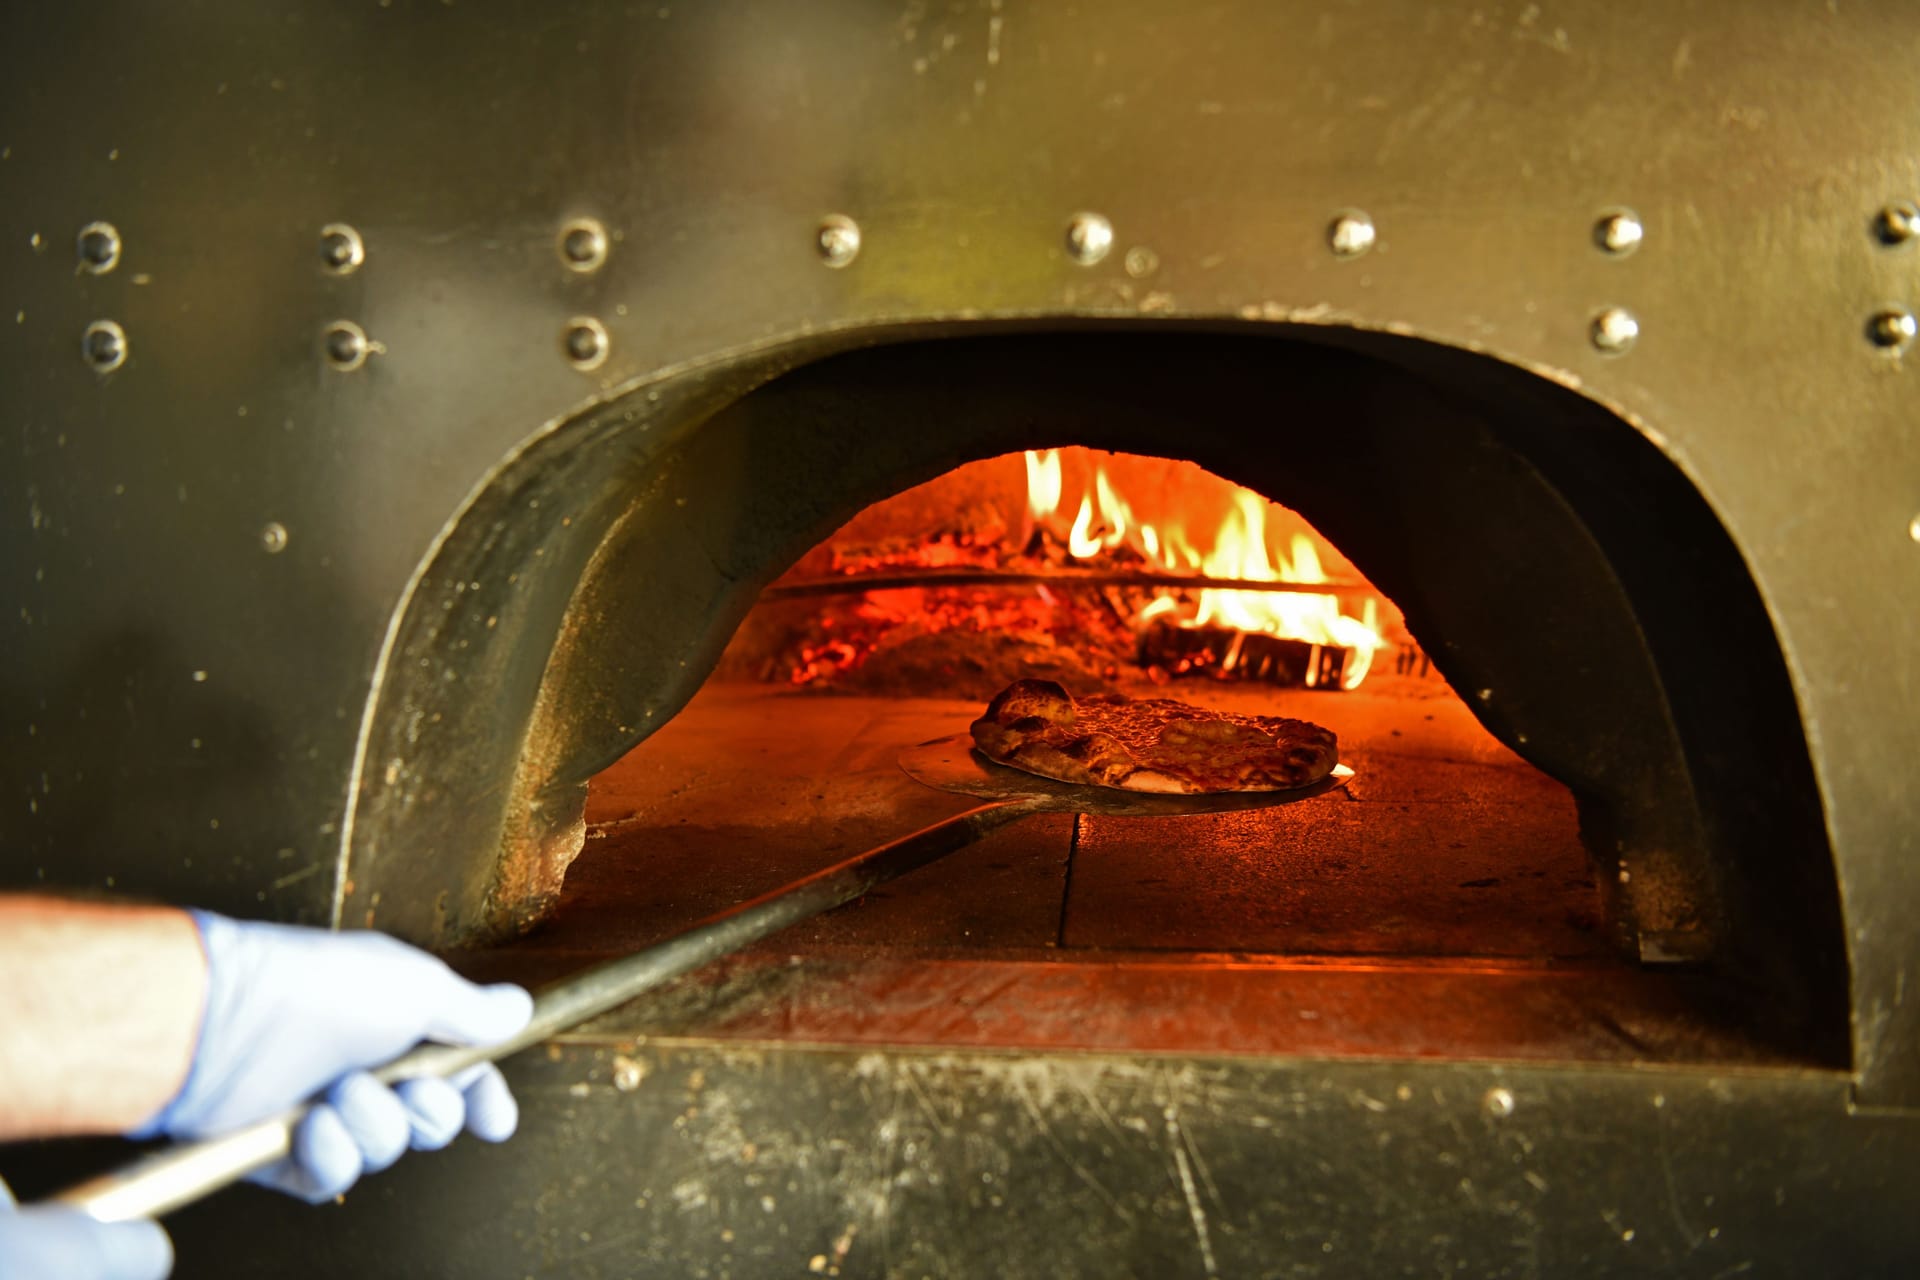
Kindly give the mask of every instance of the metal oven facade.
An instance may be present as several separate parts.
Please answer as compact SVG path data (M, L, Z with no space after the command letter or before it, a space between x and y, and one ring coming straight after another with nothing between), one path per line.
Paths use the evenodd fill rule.
M1065 5L959 5L329 6L44 12L11 17L0 147L6 445L0 859L7 883L112 889L299 922L380 927L443 948L499 943L540 918L578 846L585 781L684 706L759 589L852 511L974 457L1063 442L1190 458L1312 514L1388 589L1491 733L1576 790L1622 953L1643 966L1718 966L1779 1000L1785 1048L1761 1065L1493 1061L1443 1044L1397 1055L1004 1052L986 1048L743 1047L616 1021L517 1068L530 1117L515 1148L451 1155L382 1180L327 1220L217 1201L180 1219L184 1256L268 1260L293 1237L318 1271L453 1256L465 1274L771 1273L1245 1274L1878 1271L1920 1247L1901 1195L1920 1168L1920 1008L1906 998L1919 884L1920 444L1907 369L1920 290L1913 16L1896 5L1489 6ZM1518 626L1494 585L1523 584L1533 620Z

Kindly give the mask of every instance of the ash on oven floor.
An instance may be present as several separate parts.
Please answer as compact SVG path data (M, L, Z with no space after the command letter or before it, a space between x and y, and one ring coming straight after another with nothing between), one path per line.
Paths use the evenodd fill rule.
M1031 818L786 936L788 942L980 950L1053 947L1335 956L1581 957L1599 953L1598 902L1569 792L1489 739L1456 700L1375 698L1360 694L1304 695L1274 710L1331 720L1358 775L1348 792L1269 810L1180 818ZM657 930L662 936L723 908L966 807L969 800L924 789L896 769L897 752L917 742L963 730L978 708L964 702L789 695L751 686L711 686L666 728L595 780L588 815L590 838L569 876L556 928L610 947Z
M1415 694L1195 690L1190 700L1313 719L1335 730L1357 775L1346 791L1275 809L1173 819L1038 815L604 1017L585 1034L713 1041L1402 1055L1444 1051L1472 1057L1754 1062L1780 1051L1749 1041L1723 984L1704 974L1639 969L1610 949L1570 794L1488 736L1455 697ZM974 800L920 786L896 767L902 748L962 730L979 710L971 701L809 696L720 681L591 785L587 840L550 921L511 947L452 958L469 974L538 983L666 938L711 915L968 807Z

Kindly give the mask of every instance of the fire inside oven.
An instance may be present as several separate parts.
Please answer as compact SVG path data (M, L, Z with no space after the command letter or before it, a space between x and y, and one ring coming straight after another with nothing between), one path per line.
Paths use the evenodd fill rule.
M785 994L744 999L706 1031L793 1037L975 1038L1013 1026L1031 1044L1176 1036L1268 1048L1315 1039L1313 1007L1259 1009L1264 998L1287 1002L1261 978L1304 963L1470 958L1475 966L1612 968L1593 869L1580 844L1571 794L1492 739L1422 657L1391 604L1298 515L1189 464L1068 447L977 461L868 509L764 591L705 688L677 719L591 784L586 847L570 871L553 932L637 918L669 930L939 816L955 802L910 780L894 763L903 747L963 729L995 692L1020 677L1053 678L1078 695L1105 691L1312 720L1335 729L1356 779L1313 803L1240 813L1140 819L1058 814L1025 821L775 942L746 964L784 981ZM801 982L796 955L833 980Z
M533 980L681 929L960 810L966 799L921 786L898 766L903 750L965 729L993 694L1017 678L1050 678L1078 695L1105 691L1313 721L1336 732L1352 782L1311 802L1246 812L1142 819L1049 813L1020 821L929 867L679 982L652 1005L651 1030L750 1041L1704 1062L1824 1061L1845 1050L1802 940L1826 927L1816 898L1799 912L1776 891L1796 873L1756 863L1751 892L1716 868L1711 847L1686 848L1654 787L1620 804L1597 786L1620 761L1581 753L1581 725L1543 744L1485 727L1495 689L1450 684L1397 603L1301 513L1179 457L1054 445L983 456L873 503L804 553L762 590L698 692L671 720L590 782L582 844L537 929L480 969ZM1431 626L1433 581L1455 579L1527 630L1527 575L1455 563L1421 583L1426 631L1457 657L1459 633ZM1581 707L1634 696L1608 668L1570 650L1555 690ZM1384 492L1373 521L1345 503L1347 530L1390 526L1403 548L1429 535ZM1588 623L1545 587L1536 600L1541 636L1576 634ZM1514 542L1553 536L1514 511Z
M765 591L721 671L821 690L989 696L1021 676L1045 676L1089 692L1110 685L1129 692L1195 675L1303 687L1358 688L1383 646L1382 596L1298 515L1187 463L1058 447L971 464L873 507ZM1418 653L1396 615L1391 623L1403 668Z

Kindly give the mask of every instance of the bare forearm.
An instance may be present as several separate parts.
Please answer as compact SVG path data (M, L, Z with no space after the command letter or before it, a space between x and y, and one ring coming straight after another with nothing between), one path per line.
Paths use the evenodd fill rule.
M206 964L194 923L187 914L173 909L103 905L0 894L0 1139L83 1133L123 1132L149 1118L178 1091L193 1056L206 988Z

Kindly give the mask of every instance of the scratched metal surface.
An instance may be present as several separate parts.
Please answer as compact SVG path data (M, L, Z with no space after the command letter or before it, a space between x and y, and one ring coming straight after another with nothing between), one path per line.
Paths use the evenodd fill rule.
M475 1275L579 1277L899 1277L990 1275L1040 1279L1395 1276L1550 1278L1571 1276L1766 1277L1902 1275L1920 1252L1907 1175L1920 1155L1920 1131L1888 1117L1841 1120L1845 1077L1655 1069L1609 1074L1524 1066L1270 1062L943 1052L788 1051L580 1040L508 1068L523 1102L523 1135L498 1150L468 1140L371 1178L338 1209L316 1210L240 1187L173 1220L183 1276ZM368 1263L367 1240L384 1241L379 1262Z
M148 892L289 919L365 921L442 938L486 914L501 833L520 824L532 888L579 802L535 711L568 603L610 529L640 506L682 502L674 446L745 389L840 346L991 321L1345 325L1489 353L1618 411L1696 485L1751 569L1792 678L1846 909L1855 1058L1866 1102L1920 1099L1920 1006L1907 1000L1908 906L1920 893L1919 724L1909 619L1920 614L1910 377L1899 355L1866 340L1868 317L1911 296L1915 248L1875 240L1873 211L1918 187L1912 12L1900 6L1681 4L1496 7L1223 5L1102 10L992 3L932 11L854 3L799 8L555 5L509 20L475 6L38 9L12 17L0 120L0 376L9 423L1 564L6 877ZM699 623L727 618L764 565L738 545L735 514L694 511L707 558L660 566L654 609ZM683 701L717 642L693 633L629 659L650 700L608 708L606 735L634 741ZM571 273L555 255L562 225L597 215L614 237L604 269ZM1114 220L1116 251L1091 268L1068 258L1064 219L1089 206ZM1646 218L1647 243L1623 259L1593 249L1594 217L1625 202ZM1324 243L1332 210L1363 206L1381 230L1370 255L1341 262ZM822 215L857 214L865 247L846 270L824 269L812 239ZM380 350L354 374L327 369L320 334L337 319L359 322ZM123 258L105 275L75 270L76 230L104 216L124 234ZM126 326L127 362L103 378L79 358L80 332L101 317ZM318 227L341 219L365 235L366 264L338 277L318 263ZM560 333L583 313L606 326L611 354L584 375L562 358ZM1631 306L1644 335L1625 357L1596 351L1589 326L1610 305ZM508 461L564 424L569 453L523 475ZM456 728L432 689L478 690ZM767 459L721 459L743 476Z

